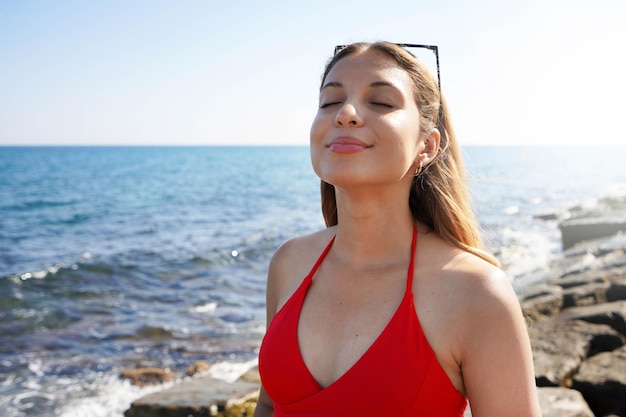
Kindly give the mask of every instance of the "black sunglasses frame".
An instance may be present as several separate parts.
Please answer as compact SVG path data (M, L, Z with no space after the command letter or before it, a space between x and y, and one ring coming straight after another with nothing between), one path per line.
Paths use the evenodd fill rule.
M419 44L399 43L395 43L393 44L405 48L421 48L430 50L434 53L436 60L437 78L439 94L441 95L440 63L439 60L438 46L434 45ZM336 55L349 45L337 45L334 50L334 55Z

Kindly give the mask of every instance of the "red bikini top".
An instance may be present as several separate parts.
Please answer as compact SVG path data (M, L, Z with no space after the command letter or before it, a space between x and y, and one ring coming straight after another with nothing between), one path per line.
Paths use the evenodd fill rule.
M325 389L320 386L309 371L301 356L297 333L299 316L308 289L317 270L334 242L334 237L329 243L310 272L284 306L277 312L269 326L261 346L259 357L259 370L264 389L274 403L274 417L299 416L315 417L378 416L462 417L467 404L466 399L453 385L440 365L423 332L414 307L412 287L417 232L414 228L411 259L408 271L407 285L404 297L389 323L370 347L348 371Z

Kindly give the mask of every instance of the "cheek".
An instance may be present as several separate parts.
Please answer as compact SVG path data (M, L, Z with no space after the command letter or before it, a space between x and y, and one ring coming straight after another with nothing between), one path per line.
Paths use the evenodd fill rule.
M310 141L311 145L321 140L323 136L323 119L318 113L314 119L311 126L310 131Z
M422 134L421 129L419 123L419 119L417 116L413 118L410 118L400 125L398 129L398 134L405 139L403 145L406 149L408 153L413 153L415 157L419 151L420 144L422 141Z
M323 136L321 124L319 115L317 115L313 121L310 130L310 155L312 166L315 172L319 175L318 168L318 164L323 145Z

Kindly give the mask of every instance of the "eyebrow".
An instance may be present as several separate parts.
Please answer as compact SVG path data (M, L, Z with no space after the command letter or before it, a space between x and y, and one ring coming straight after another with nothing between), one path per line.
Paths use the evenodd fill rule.
M321 87L320 91L321 91L327 88L332 87L343 87L343 84L339 82L328 82Z
M399 89L394 85L386 81L375 81L370 84L370 87L391 87L397 89ZM322 86L321 90L331 87L340 88L344 85L340 82L336 82L332 81L334 82L329 82Z

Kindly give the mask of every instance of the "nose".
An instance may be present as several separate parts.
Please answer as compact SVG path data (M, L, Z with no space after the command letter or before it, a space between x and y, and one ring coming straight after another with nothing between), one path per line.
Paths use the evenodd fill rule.
M362 120L356 107L352 103L345 102L338 110L335 120L335 125L338 127L357 127L362 124Z

